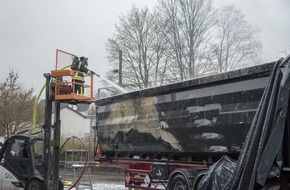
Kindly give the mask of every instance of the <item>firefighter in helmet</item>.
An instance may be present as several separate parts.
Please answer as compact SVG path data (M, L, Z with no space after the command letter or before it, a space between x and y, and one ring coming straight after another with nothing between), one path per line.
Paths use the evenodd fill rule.
M76 71L73 77L72 81L75 86L74 91L75 94L83 95L84 93L84 84L85 82L84 77L84 73L88 73L93 74L93 72L89 71L88 66L88 57L86 56L79 57L81 58L75 57L73 58L73 62L71 66L71 69Z

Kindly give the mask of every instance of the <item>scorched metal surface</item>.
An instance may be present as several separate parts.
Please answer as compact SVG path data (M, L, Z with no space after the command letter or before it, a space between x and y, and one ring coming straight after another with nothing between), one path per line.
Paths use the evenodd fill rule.
M200 78L157 87L127 93L102 99L96 100L97 112L97 130L98 142L103 152L107 156L126 157L132 157L137 155L143 158L157 158L166 157L172 159L179 159L200 160L210 158L216 160L222 155L227 154L233 156L238 156L262 96L265 87L269 79L270 72L273 68L273 63L266 64L225 73Z

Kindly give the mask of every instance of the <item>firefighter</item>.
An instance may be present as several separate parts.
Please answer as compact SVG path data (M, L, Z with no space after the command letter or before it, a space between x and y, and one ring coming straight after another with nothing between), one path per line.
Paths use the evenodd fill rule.
M88 57L84 56L80 57L81 58L75 57L73 58L73 62L71 66L71 69L76 71L73 77L72 81L75 86L74 91L75 94L84 95L84 84L85 82L84 77L84 73L94 74L95 73L91 71L87 68L88 66Z

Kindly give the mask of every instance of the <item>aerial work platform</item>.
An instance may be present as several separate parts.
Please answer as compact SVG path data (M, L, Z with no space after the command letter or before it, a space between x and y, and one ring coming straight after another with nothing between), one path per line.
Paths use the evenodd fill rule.
M73 81L73 77L77 71L70 69L70 67L72 60L75 55L72 54L61 50L56 50L56 65L55 70L51 71L52 82L52 86L54 94L54 100L57 101L74 104L75 103L88 103L88 104L93 102L93 75L85 73L83 73L85 81L85 83L78 83ZM82 85L84 89L84 93L82 94L77 94L75 88L76 90L76 85ZM66 62L65 64L63 63Z

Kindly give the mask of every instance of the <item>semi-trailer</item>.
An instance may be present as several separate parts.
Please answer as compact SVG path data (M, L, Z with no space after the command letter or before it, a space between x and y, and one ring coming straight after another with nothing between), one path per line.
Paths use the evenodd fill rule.
M145 189L168 189L172 190L183 189L197 189L198 183L212 165L225 156L237 160L240 155L250 128L256 115L264 93L273 73L274 67L282 61L280 61L254 66L224 73L217 74L147 89L143 89L96 100L97 114L95 153L98 161L125 166L125 186L130 188Z

